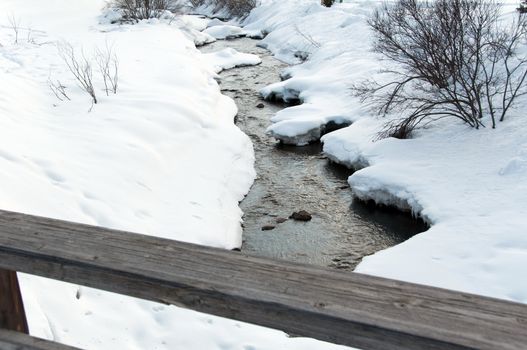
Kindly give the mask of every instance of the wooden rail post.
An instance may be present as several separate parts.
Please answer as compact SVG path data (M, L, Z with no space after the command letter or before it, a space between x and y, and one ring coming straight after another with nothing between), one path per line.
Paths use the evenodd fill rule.
M24 333L28 334L29 331L20 290L16 272L0 269L0 328Z

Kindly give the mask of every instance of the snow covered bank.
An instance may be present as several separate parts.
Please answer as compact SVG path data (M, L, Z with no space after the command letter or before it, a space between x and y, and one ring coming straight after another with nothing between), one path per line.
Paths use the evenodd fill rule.
M245 36L246 32L241 28L237 26L229 25L218 25L211 27L207 28L204 32L205 33L212 36L217 39L231 39Z
M241 67L251 65L256 65L261 63L262 61L257 55L251 54L241 53L236 50L231 48L226 49L212 53L204 54L205 59L209 61L214 68L215 72L218 73L226 69L230 69L236 67Z
M261 90L264 97L298 98L304 104L283 110L273 118L268 132L276 138L301 145L320 136L319 130L334 116L353 123L350 127L323 136L324 152L333 160L359 170L348 181L357 197L399 207L420 215L432 225L431 229L402 244L364 259L356 271L414 282L460 290L523 302L527 302L527 283L522 269L527 263L527 144L525 140L527 125L522 116L527 101L523 100L520 108L495 130L487 129L477 131L455 122L436 124L420 132L411 140L386 139L376 142L377 134L385 120L380 120L351 96L349 89L352 84L375 75L382 66L378 58L370 52L371 35L365 21L378 2L359 0L324 8L316 0L306 1L295 0L284 2L268 0L245 21L245 30L259 30L270 34L261 42L279 58L291 63L299 63L307 56L308 60L287 70L283 75L290 78ZM506 13L513 14L515 5L511 3L505 7Z
M272 136L285 142L300 145L316 141L324 134L325 126L331 122L345 126L358 119L357 111L357 103L349 98L349 89L353 83L377 66L369 53L369 36L364 25L365 15L372 9L354 4L329 9L314 1L291 1L280 3L271 1L253 11L246 21L245 30L260 31L269 33L260 45L274 52L277 58L296 65L307 58L305 63L289 67L283 74L287 79L262 89L262 96L269 99L280 98L287 102L293 99L299 99L303 104L282 111L272 119L273 124L267 129ZM358 36L362 40L353 40Z
M241 245L241 212L237 204L248 191L255 175L253 167L254 156L250 140L233 123L237 108L231 99L222 95L215 79L215 66L227 67L233 55L223 62L201 55L194 45L208 22L202 19L184 17L172 22L156 20L144 21L134 26L112 24L108 11L101 15L104 0L56 0L43 2L39 0L2 0L0 4L0 13L11 13L20 20L20 38L15 44L15 33L6 22L0 26L0 182L0 204L3 209L104 226L230 249ZM32 334L88 349L315 349L320 343L308 340L290 340L283 333L113 294L30 276L21 275L21 283ZM70 42L77 56L93 61L95 48L113 47L119 63L119 86L117 94L105 93L102 79L94 60L93 79L99 103L92 105L90 96L81 90L57 52L57 42ZM50 89L50 83L64 87L65 96L60 101Z
M1 108L8 120L4 120L2 143L4 175L26 180L3 189L3 205L9 209L112 227L143 232L228 248L239 247L241 231L240 223L241 213L236 205L248 190L254 176L252 147L248 138L232 124L237 109L232 100L220 94L210 64L178 30L166 25L107 26L95 27L100 5L90 5L93 16L92 30L83 32L72 24L68 31L46 31L39 40L50 42L44 45L21 43L14 45L8 28L3 30L2 66L7 67L0 72L6 90ZM120 81L118 94L105 95L96 67L94 73L99 103L92 108L89 96L79 88L59 56L54 43L58 40L71 40L79 55L82 49L86 57L107 42L114 45L119 63ZM71 100L59 101L48 88L48 77L53 81L60 81ZM42 28L30 14L17 13L37 29Z
M379 203L396 205L420 214L433 226L430 230L413 238L402 244L365 259L357 271L519 301L527 303L527 284L523 276L523 267L527 262L526 214L527 210L527 179L525 151L527 144L524 136L527 128L523 119L516 115L496 130L488 129L475 131L458 124L457 128L437 126L414 139L405 141L389 139L378 142L358 144L350 137L350 133L362 131L360 125L336 133L324 139L328 148L333 147L345 138L345 145L351 145L347 157L353 156L367 159L370 165L351 176L349 182L356 196L363 199L372 199Z

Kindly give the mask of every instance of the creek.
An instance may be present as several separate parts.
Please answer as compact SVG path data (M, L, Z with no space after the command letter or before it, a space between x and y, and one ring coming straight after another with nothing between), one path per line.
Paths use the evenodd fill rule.
M251 138L255 149L257 178L250 192L240 205L244 213L244 227L242 251L256 255L335 268L352 270L363 257L395 245L426 229L423 223L395 210L382 209L353 200L347 180L352 171L329 161L321 152L321 144L316 144L300 147L282 145L265 133L272 116L286 106L262 100L258 92L263 87L279 80L279 72L287 66L276 59L266 50L256 46L257 41L247 38L218 41L200 48L203 53L213 52L230 47L242 52L256 54L263 60L261 65L235 68L221 72L220 86L223 93L233 98L238 106L239 113L236 119L236 125ZM288 218L294 211L305 210L313 215L309 222L300 222Z

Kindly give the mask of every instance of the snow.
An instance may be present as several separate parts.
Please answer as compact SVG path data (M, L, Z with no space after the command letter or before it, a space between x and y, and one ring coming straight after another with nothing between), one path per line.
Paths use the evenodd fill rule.
M228 22L226 22L222 20L217 18L212 18L214 19L209 20L207 25L206 28L214 27L215 26L223 26L228 25Z
M99 81L98 91L100 103L92 108L89 96L79 89L59 57L55 45L19 45L15 48L3 47L14 67L4 73L3 82L19 85L16 89L10 88L2 106L3 115L9 115L14 122L3 126L8 131L2 138L2 151L12 155L19 160L4 165L4 173L32 177L24 186L25 197L15 185L3 191L3 203L12 209L55 217L65 210L60 208L66 205L69 218L88 223L144 232L154 232L165 237L176 237L188 241L231 248L239 246L241 242L240 212L237 205L249 188L254 176L252 146L248 138L232 124L237 109L232 100L221 95L208 65L196 66L193 62L201 56L181 33L168 26L121 26L117 31L107 27L104 33L92 32L82 38L82 49L89 58L96 46L101 47L106 42L114 44L120 64L120 92L116 95L105 96ZM65 84L72 101L58 101L47 86L47 77ZM33 184L42 195L36 201L29 190ZM193 209L193 214L179 217L170 214L185 212L190 204ZM194 105L204 105L200 110L190 109ZM45 40L54 40L51 30ZM218 232L217 236L210 237L211 230ZM16 142L27 137L31 142ZM34 101L28 107L23 101ZM210 167L218 170L211 174Z
M487 129L475 132L462 126L437 128L415 139L403 141L392 139L376 142L365 148L358 147L359 153L370 161L371 166L355 173L349 180L355 194L360 198L373 199L380 203L400 205L420 214L433 225L430 230L400 245L365 259L357 271L417 282L523 302L527 302L527 286L519 267L527 263L527 240L524 236L526 221L527 205L525 201L527 190L525 171L515 164L521 164L521 150L525 148L524 128L522 120L511 116L507 122L499 125L497 130Z
M215 78L217 69L242 64L256 64L258 58L231 51L203 57L194 45L201 41L199 31L206 28L208 21L194 17L142 21L135 25L110 24L118 19L114 11L103 10L104 0L23 0L1 0L0 13L13 13L21 22L19 42L15 44L14 32L3 18L0 28L0 182L0 202L3 209L125 230L229 249L241 245L241 211L237 205L248 191L254 179L254 156L251 141L233 123L237 108L231 99L221 94ZM21 274L20 278L31 334L88 349L317 349L321 343L308 339L289 339L284 333L132 298ZM113 47L119 62L119 86L117 94L106 96L98 69L94 67L93 77L99 103L92 105L91 99L77 84L61 59L57 47L66 42L70 43L78 56L93 61L95 48ZM56 99L49 87L49 80L63 84L70 99Z
M213 66L216 73L220 73L222 71L226 69L230 69L235 67L239 67L251 65L256 65L261 64L262 60L256 55L252 54L241 53L236 50L232 48L228 48L213 53L203 54L204 58Z
M209 35L217 39L223 39L241 37L245 36L246 32L241 28L237 26L231 25L216 25L205 29L204 33Z
M260 90L263 97L271 99L298 100L303 104L282 110L270 120L269 135L288 143L302 144L315 141L324 133L320 131L334 116L354 124L323 136L324 152L332 160L357 170L348 180L356 197L386 205L392 205L420 216L431 225L430 229L399 245L365 258L357 268L357 272L458 290L527 303L527 284L523 269L527 262L527 144L525 137L527 126L522 117L527 101L523 99L519 108L494 130L490 128L476 130L454 120L444 120L419 131L411 140L400 140L391 138L380 140L378 134L386 120L375 116L373 112L351 94L350 89L357 82L377 75L383 66L380 58L371 52L371 35L366 23L368 16L379 2L352 0L328 9L320 6L318 1L293 0L285 2L267 0L244 21L245 29L269 33L260 45L268 48L281 60L294 64L282 74L287 79ZM515 3L511 2L504 7L507 15L514 13Z

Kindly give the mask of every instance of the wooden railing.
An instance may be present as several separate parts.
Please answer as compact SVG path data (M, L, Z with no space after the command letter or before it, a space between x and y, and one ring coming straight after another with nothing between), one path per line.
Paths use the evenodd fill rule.
M17 278L16 272L12 271L2 270L0 268L0 329L6 329L24 333L29 333L23 302Z
M178 242L154 237L15 213L0 211L0 268L37 275L163 303L176 305L211 314L278 329L296 335L367 349L525 349L527 345L527 305L359 274L341 272L310 266L249 256L244 254ZM0 333L0 341L9 342L9 334ZM49 349L44 347L28 347L28 349Z

